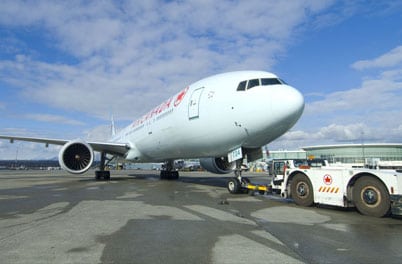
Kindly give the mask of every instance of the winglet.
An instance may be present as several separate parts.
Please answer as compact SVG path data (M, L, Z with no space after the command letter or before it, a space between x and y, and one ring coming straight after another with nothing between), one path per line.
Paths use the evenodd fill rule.
M116 135L116 130L114 121L114 117L112 114L111 119L111 135L114 136Z

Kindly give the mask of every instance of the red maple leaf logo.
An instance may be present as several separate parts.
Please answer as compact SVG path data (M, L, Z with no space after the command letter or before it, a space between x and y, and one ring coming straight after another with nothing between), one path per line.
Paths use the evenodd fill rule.
M332 182L332 177L330 175L326 174L327 175L324 175L323 179L325 184L330 185Z
M179 93L176 98L174 104L175 107L178 106L183 99L187 92L189 88L190 87L187 87Z

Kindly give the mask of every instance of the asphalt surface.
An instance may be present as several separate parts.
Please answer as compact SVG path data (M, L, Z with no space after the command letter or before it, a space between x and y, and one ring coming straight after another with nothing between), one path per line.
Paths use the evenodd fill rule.
M158 171L112 171L112 180L108 182L94 181L93 171L80 175L71 175L62 171L0 171L0 263L7 263L402 263L402 220L398 218L374 218L361 215L353 209L347 209L317 207L305 208L294 205L291 201L265 195L251 196L247 194L232 195L225 189L226 182L230 176L218 176L204 172L182 172L179 181L159 180ZM252 182L269 183L265 174L248 174Z

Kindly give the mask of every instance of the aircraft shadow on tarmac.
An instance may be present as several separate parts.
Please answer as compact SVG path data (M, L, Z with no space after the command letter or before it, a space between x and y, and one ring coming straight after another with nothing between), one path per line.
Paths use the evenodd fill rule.
M227 182L229 178L225 177L184 177L186 176L182 177L178 180L187 183L191 183L196 184L205 185L217 187L221 187L226 188Z
M225 188L227 183L228 179L227 177L205 177L201 176L199 177L195 176L191 177L185 176L180 176L178 180L161 180L159 175L155 174L129 174L128 176L135 178L133 179L143 180L147 180L164 181L175 182L173 181L188 183L204 185L212 186L217 187L221 187ZM128 178L121 178L125 180ZM115 177L111 179L115 180Z
M138 173L135 174L131 173L126 175L129 177L121 176L112 176L110 181L116 181L121 182L125 181L146 180L166 182L179 182L195 184L226 188L227 182L229 178L227 177L221 177L217 176L217 177L194 176L189 177L187 176L180 176L178 180L169 180L165 179L161 180L159 174L154 174L144 172L146 173ZM96 182L95 178L84 178L77 180L80 182Z
M112 176L110 180L111 181L131 181L136 179L125 177L114 177ZM97 180L94 178L87 178L78 180L80 182L95 182L106 181L104 180Z

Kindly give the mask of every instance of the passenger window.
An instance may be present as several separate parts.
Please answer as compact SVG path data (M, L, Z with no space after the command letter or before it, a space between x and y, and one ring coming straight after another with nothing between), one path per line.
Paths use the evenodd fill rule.
M245 91L247 81L244 81L240 82L237 88L237 91Z
M259 86L260 84L259 79L253 79L248 81L247 89L250 89L256 86Z
M262 79L261 80L261 85L273 85L282 84L280 80L276 78L264 78Z

